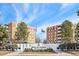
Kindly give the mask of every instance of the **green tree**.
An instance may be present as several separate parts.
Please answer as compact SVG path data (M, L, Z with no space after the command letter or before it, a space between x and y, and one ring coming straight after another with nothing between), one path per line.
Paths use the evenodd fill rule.
M27 25L23 22L22 22L18 24L17 28L17 32L15 34L17 38L17 42L18 41L24 42L28 37L28 33L29 34Z
M77 16L79 16L79 10L77 10Z
M5 25L0 24L0 43L4 44L2 45L6 45L6 44L8 40L8 33L7 26Z
M61 39L62 43L71 43L72 41L73 33L72 26L72 22L68 21L69 20L65 20L62 24L61 29Z

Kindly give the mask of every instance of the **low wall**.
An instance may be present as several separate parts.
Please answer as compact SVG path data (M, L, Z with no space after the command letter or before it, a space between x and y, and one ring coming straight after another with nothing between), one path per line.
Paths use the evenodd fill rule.
M16 51L24 51L25 48L29 49L28 48L33 48L36 47L36 48L39 48L39 47L52 48L53 50L57 50L57 48L59 46L59 44L43 44L43 43L35 43L35 44L25 44L25 43L20 43L21 44L17 43L18 48L17 49ZM41 48L42 49L42 48ZM44 49L44 48L43 49Z

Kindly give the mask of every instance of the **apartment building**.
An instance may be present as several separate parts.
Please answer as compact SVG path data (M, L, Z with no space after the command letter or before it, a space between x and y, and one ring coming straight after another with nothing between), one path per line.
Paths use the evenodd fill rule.
M60 43L61 41L61 30L60 32L61 28L61 25L55 25L57 26L52 26L47 28L47 38L50 44L51 43Z
M17 30L17 24L19 23L13 22L9 24L8 25L9 38L10 41L16 42L16 38L15 33ZM24 40L28 43L35 43L36 39L36 29L32 27L28 26L29 36L28 34L28 39Z
M13 23L9 23L8 26L8 30L9 36L9 40L12 42L16 41L15 38L16 38L15 33L17 31L16 27L17 29L17 23L15 22L11 22Z
M79 30L77 30L76 26L78 26L79 28L79 25L75 24L74 23L73 31L74 29L73 33L74 31L73 37L74 35L75 42L79 43Z
M36 32L37 30L35 28L28 26L28 29L29 33L27 42L30 43L35 43L36 41Z
M47 38L49 43L54 43L56 38L55 33L52 32L54 32L53 27L48 27L47 30Z
M47 38L50 44L51 43L61 43L61 25L54 25L56 26L51 26L47 28ZM73 32L73 36L71 42L75 43L79 41L78 40L77 41L78 37L76 37L77 32L76 31L76 24L73 24L72 27Z
M73 29L73 35L72 40L73 38L72 42L74 43L78 42L77 41L76 33L77 35L76 28L76 24L73 24L72 31Z
M61 25L57 25L55 26L56 28L56 37L57 37L55 41L57 43L61 43Z

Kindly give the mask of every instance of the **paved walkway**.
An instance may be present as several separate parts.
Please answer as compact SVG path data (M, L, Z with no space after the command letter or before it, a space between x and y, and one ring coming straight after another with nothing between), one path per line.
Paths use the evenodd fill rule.
M16 56L73 56L71 54L61 53L55 54L51 53L53 54L20 54Z
M23 52L21 51L19 52L14 52L4 55L7 56L16 56L20 54L21 53Z
M54 51L56 52L58 56L74 56L72 54L68 53L55 49Z
M54 51L57 53L53 53L47 54L49 53L45 54L41 53L42 54L36 53L31 53L33 52L29 53L25 53L25 55L22 51L18 52L13 52L6 55L4 56L72 56L74 55L69 53L63 52L59 50L54 49Z
M34 53L28 53L24 54L21 52L13 52L6 55L4 56L72 56L74 55L64 52L60 51L60 52L48 54L44 54L40 53L42 54Z
M72 56L74 55L64 52L60 51L62 52L58 52L57 56Z

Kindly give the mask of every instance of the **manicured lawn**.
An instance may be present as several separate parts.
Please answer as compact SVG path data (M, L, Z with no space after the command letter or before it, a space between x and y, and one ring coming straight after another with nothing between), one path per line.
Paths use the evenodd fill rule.
M0 56L6 55L7 54L12 52L10 51L0 51Z

